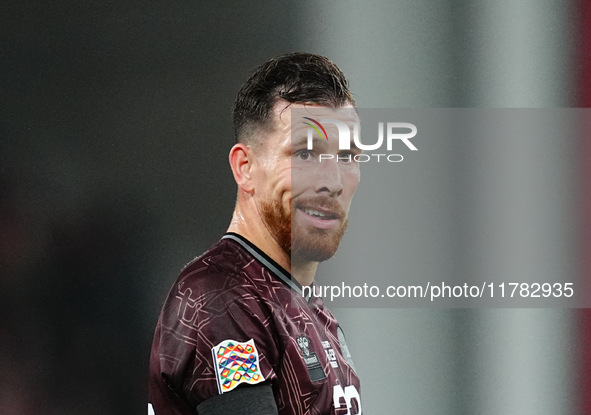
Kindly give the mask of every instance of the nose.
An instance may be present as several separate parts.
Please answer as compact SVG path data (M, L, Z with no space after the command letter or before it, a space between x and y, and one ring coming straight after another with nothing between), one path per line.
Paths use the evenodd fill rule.
M337 159L324 160L319 163L319 166L317 178L317 182L315 188L316 193L325 193L332 197L337 197L341 195L343 191L343 186L340 169Z

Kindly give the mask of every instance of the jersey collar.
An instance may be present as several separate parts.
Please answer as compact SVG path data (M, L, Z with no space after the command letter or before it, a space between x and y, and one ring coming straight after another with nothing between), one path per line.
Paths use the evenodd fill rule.
M281 266L270 257L251 242L245 238L243 236L233 232L227 232L221 239L230 239L238 243L245 249L255 258L265 266L284 284L302 296L303 294L301 285Z

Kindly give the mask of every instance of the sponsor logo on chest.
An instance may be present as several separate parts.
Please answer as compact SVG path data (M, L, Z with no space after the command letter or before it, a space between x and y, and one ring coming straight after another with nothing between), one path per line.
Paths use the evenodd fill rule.
M317 354L310 350L311 343L309 338L305 335L301 335L296 338L296 342L302 353L302 358L308 370L309 375L312 382L320 381L326 378L326 374L323 369Z

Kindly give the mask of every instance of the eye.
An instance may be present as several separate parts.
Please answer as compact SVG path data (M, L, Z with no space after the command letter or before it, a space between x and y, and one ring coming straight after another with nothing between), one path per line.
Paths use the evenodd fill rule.
M310 157L311 156L309 151L305 150L301 150L297 155L301 160L308 160Z

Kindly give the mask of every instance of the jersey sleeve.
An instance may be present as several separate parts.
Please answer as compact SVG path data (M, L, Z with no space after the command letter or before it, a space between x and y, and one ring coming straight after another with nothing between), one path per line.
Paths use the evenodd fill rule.
M183 401L194 410L197 406L211 398L254 385L270 384L276 379L281 347L274 336L272 310L255 285L237 275L230 275L210 267L192 273L182 274L167 298L160 317L153 346L151 366L155 366L164 389L159 392L171 395L168 399Z

